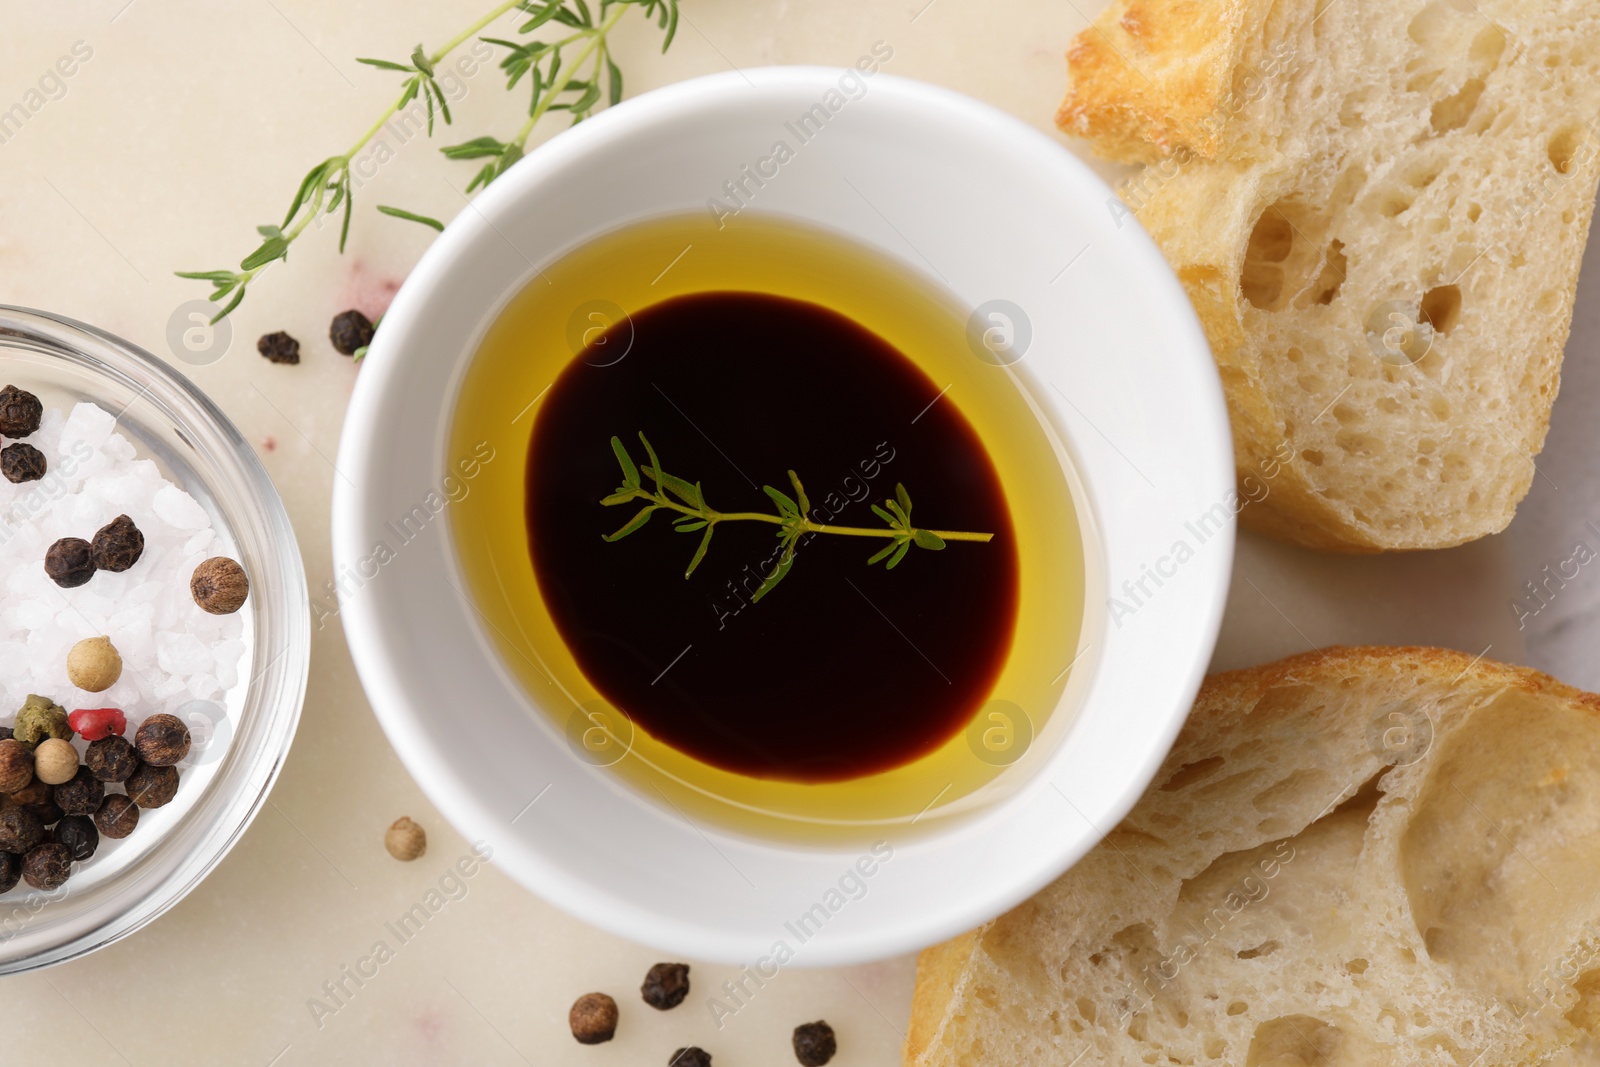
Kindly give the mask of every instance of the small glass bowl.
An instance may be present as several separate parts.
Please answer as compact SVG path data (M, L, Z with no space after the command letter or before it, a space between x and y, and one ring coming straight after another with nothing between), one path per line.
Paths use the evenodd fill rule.
M60 316L0 304L0 378L38 395L48 410L89 401L118 416L117 429L172 482L187 491L209 514L219 541L215 551L240 561L252 583L243 612L245 653L236 683L210 724L190 723L196 746L180 769L184 776L173 804L144 812L137 829L123 841L109 841L59 889L45 894L22 884L0 896L0 974L21 972L85 955L136 930L174 905L217 865L264 803L294 736L306 689L310 642L309 594L296 539L278 493L252 449L222 412L195 387L148 353L105 332Z

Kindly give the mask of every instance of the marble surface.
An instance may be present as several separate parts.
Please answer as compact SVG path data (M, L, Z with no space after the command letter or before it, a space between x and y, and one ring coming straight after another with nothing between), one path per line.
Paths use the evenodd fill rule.
M681 1009L657 1015L633 992L656 954L568 919L484 864L459 881L447 877L470 847L441 820L399 764L369 710L336 623L316 631L309 694L298 738L269 803L222 865L184 901L139 934L80 961L2 982L9 1016L4 1062L159 1064L663 1064L676 1046L701 1043L725 1066L789 1063L788 1032L797 1022L826 1017L841 1035L837 1067L897 1064L915 970L912 958L836 971L785 970L718 1030L705 1001L734 970L696 964L695 992ZM457 0L418 4L298 0L59 0L49 5L0 0L0 114L19 101L31 109L26 124L0 135L0 302L43 308L90 322L166 356L169 317L205 289L171 274L237 262L313 161L341 150L391 101L393 79L354 62L355 55L404 56L421 38L432 46L471 22L488 4ZM1512 604L1545 563L1567 558L1577 537L1599 548L1597 425L1577 414L1600 387L1588 356L1600 334L1599 273L1586 274L1563 394L1532 496L1509 533L1449 552L1375 558L1332 557L1244 536L1216 666L1244 666L1331 642L1437 643L1554 670L1589 688L1600 687L1600 663L1591 654L1600 585L1585 573L1521 628ZM376 316L427 244L430 231L373 214L372 203L398 203L446 219L462 209L469 165L450 162L413 140L366 185L346 256L328 231L296 244L292 263L269 270L232 322L233 340L221 360L187 370L253 441L289 506L315 596L330 578L328 507L337 437L356 369L324 341L330 315L352 305ZM619 31L618 50L633 93L701 73L773 63L850 63L881 39L894 47L891 72L944 84L998 105L1047 132L1063 86L1062 52L1100 0L686 0L678 44L663 58L640 23ZM517 128L519 107L489 71L465 82L451 140ZM617 995L625 1017L613 1044L582 1049L567 1035L565 1014L574 996L594 988ZM383 827L404 813L429 829L428 855L402 866L382 850ZM254 337L281 328L307 343L300 366L273 366L254 353ZM385 926L439 888L448 901L404 943ZM77 48L70 79L50 75ZM382 964L369 961L379 940L390 946Z

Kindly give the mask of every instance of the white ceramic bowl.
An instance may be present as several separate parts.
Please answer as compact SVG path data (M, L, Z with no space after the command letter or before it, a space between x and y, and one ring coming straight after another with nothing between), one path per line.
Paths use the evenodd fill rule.
M1188 711L1216 638L1232 561L1234 472L1227 417L1215 368L1190 305L1151 240L1111 204L1112 192L1064 148L1009 116L946 90L892 77L818 68L776 68L702 78L648 94L589 120L533 153L464 210L430 250L400 291L368 356L345 424L334 503L334 555L346 591L341 610L351 650L374 709L405 764L442 812L470 839L486 841L497 864L530 889L601 928L691 958L758 964L784 942L797 965L833 965L899 954L957 934L1015 905L1068 868L1126 813L1148 783ZM612 774L581 763L504 669L462 590L443 521L374 566L374 545L394 541L391 524L443 484L453 393L485 327L542 263L629 220L706 209L707 200L791 133L784 125L819 104L832 109L824 132L807 141L747 209L785 215L848 234L938 282L971 308L1001 298L1025 310L1033 332L1022 375L1082 475L1077 504L1091 550L1087 618L1068 700L1078 702L1070 726L1018 790L978 815L886 846L893 855L861 880L851 877L862 850L788 847L722 833L619 787ZM794 922L820 905L828 910L820 930L801 940Z

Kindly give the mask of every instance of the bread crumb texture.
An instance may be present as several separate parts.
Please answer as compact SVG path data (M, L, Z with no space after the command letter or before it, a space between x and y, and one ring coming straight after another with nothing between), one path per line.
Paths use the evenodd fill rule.
M1302 544L1357 551L1449 546L1503 529L1531 484L1554 397L1600 170L1600 7L1592 0L1116 0L1067 52L1071 87L1057 122L1108 158L1148 164L1122 184L1118 194L1161 247L1199 312L1228 392L1240 475L1267 479L1270 493L1240 516L1246 523ZM1119 228L1131 225L1115 202L1111 211Z
M1224 1064L1254 1066L1600 1064L1600 700L1538 674L1435 649L1335 649L1209 679L1177 744L1135 810L1074 868L1035 898L979 930L923 953L905 1058L908 1067Z

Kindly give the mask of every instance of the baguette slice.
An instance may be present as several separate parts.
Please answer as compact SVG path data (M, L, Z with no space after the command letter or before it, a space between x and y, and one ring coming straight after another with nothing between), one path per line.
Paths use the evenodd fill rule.
M907 1067L1223 1064L1253 1067L1597 1063L1600 1051L1600 700L1534 672L1431 649L1339 648L1209 678L1169 758L1131 815L1061 879L1007 915L921 955L906 1054Z
M1242 512L1246 524L1303 544L1354 552L1456 545L1505 528L1532 481L1555 395L1600 169L1600 7L1591 0L1116 0L1067 52L1071 86L1057 122L1106 158L1149 164L1118 192L1161 247L1195 304L1219 365L1232 414L1239 475L1266 484L1267 497Z

